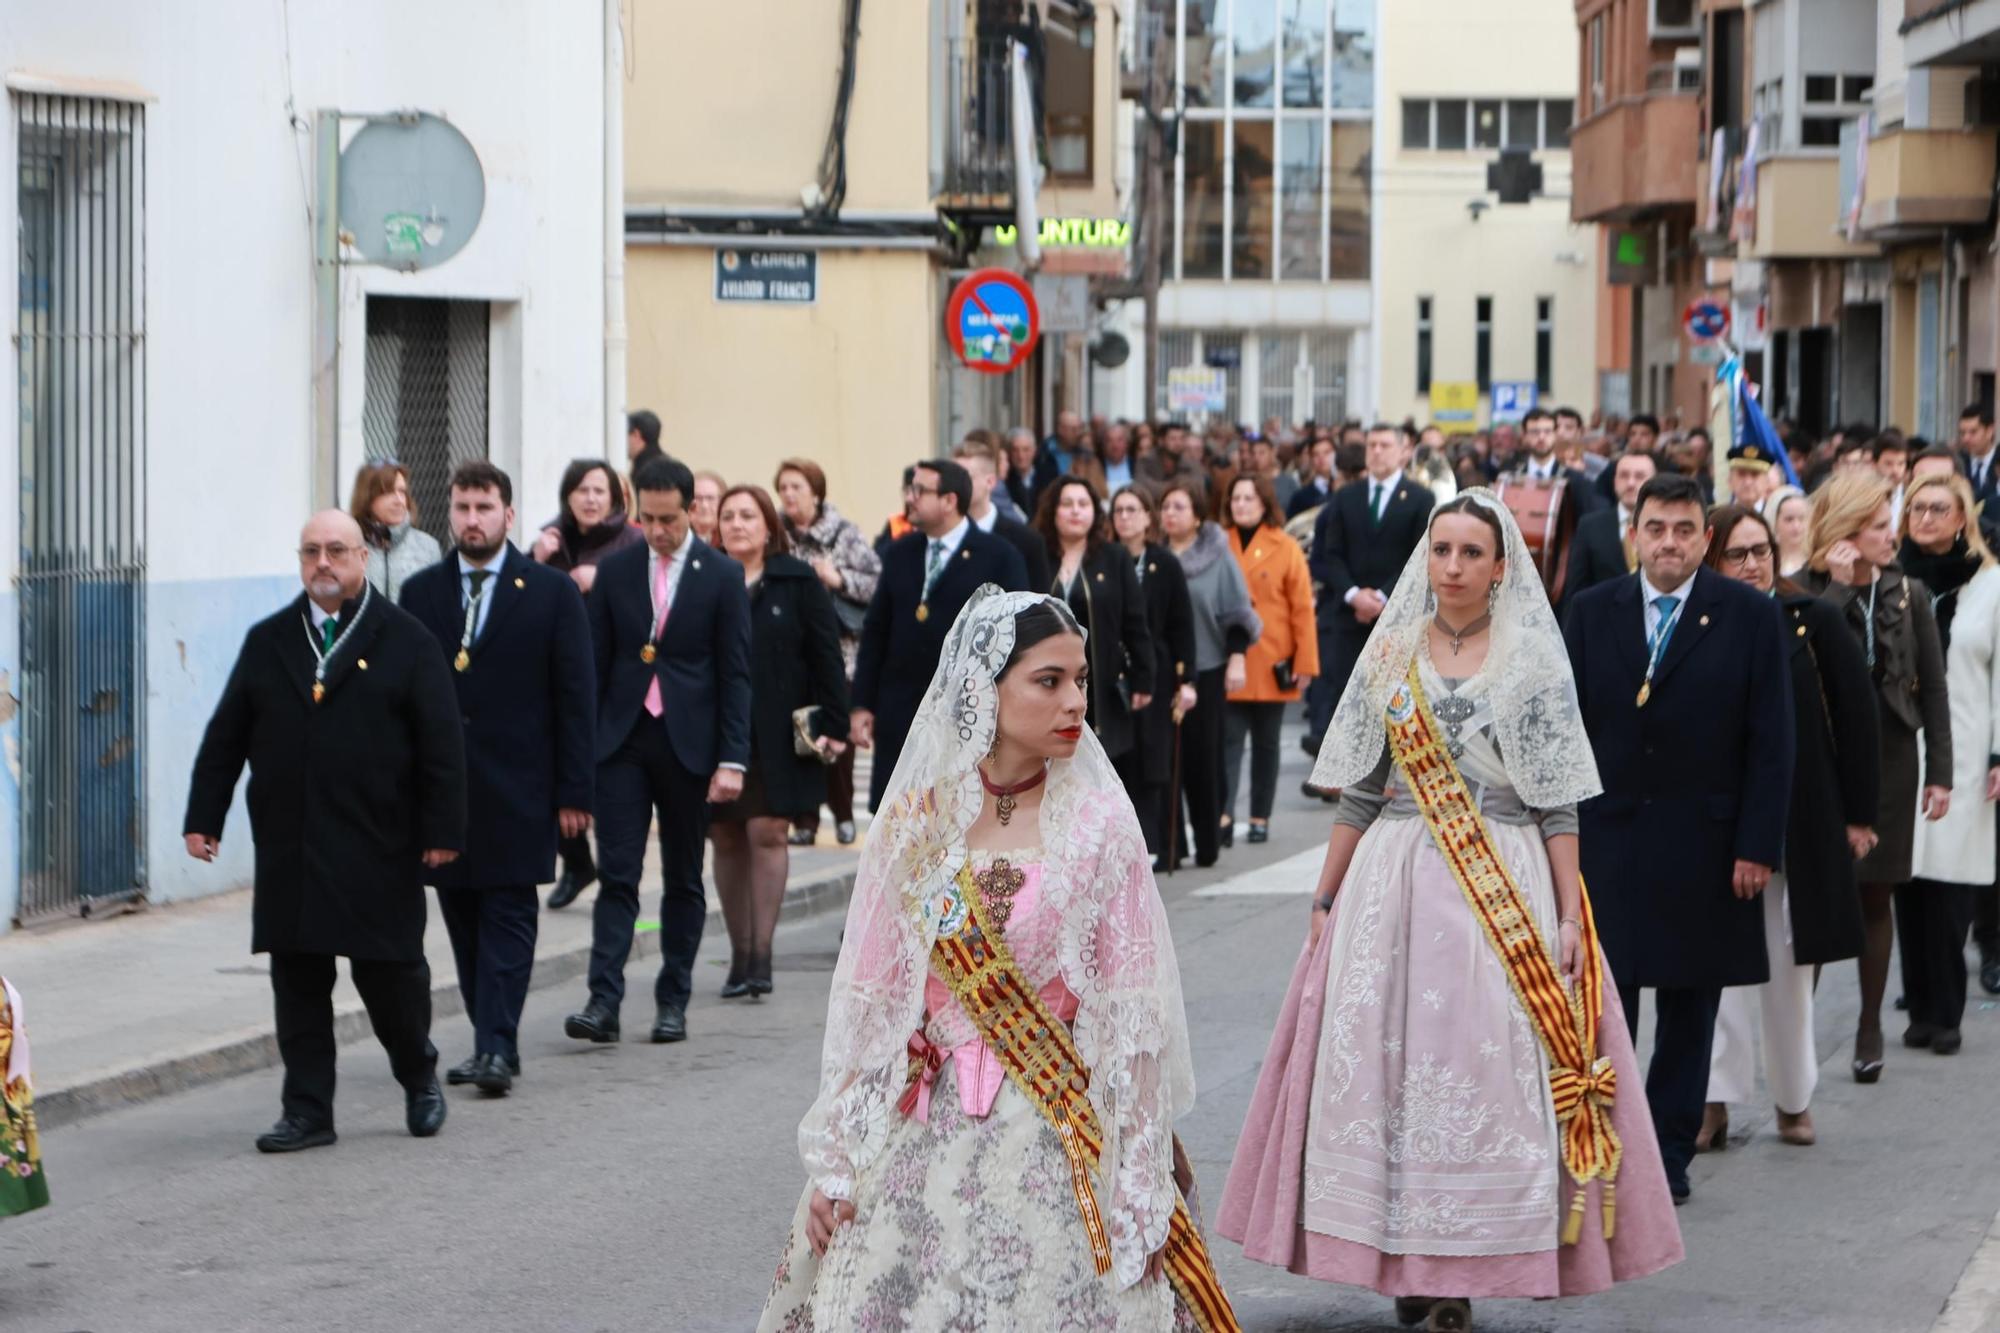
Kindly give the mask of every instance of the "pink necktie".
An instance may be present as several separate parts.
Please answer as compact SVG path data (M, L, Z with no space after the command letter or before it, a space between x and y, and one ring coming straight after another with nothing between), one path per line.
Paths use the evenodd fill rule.
M656 642L663 631L667 608L669 559L660 557L656 562L653 592L653 603L661 609L656 614L653 635ZM651 669L654 674L644 701L644 708L649 715L659 719L663 714L663 703L656 663Z

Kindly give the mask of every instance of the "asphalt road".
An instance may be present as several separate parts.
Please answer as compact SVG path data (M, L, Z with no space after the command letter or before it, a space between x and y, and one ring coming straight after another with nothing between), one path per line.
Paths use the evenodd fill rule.
M752 1326L802 1183L792 1132L813 1092L826 986L840 922L822 917L781 933L775 996L760 1003L714 999L725 965L709 941L685 1045L586 1047L561 1037L560 1017L582 997L570 986L535 993L526 1016L525 1077L505 1101L457 1089L443 1135L419 1142L403 1132L401 1095L372 1042L344 1049L338 1146L287 1158L260 1157L251 1141L276 1115L277 1073L260 1073L83 1122L44 1140L56 1206L0 1225L0 1329L10 1333L124 1333L128 1330L734 1330ZM1598 1297L1559 1303L1480 1302L1478 1328L1677 1332L1740 1329L1895 1333L1928 1330L2000 1207L2000 1155L1990 1111L2000 1065L2000 1015L1975 1002L1962 1055L1949 1060L1892 1046L1884 1082L1861 1089L1845 1074L1855 989L1851 965L1829 969L1822 989L1820 1147L1787 1149L1772 1137L1768 1108L1738 1108L1738 1146L1697 1162L1694 1202L1680 1213L1690 1257L1679 1269ZM1182 963L1202 1100L1180 1127L1212 1201L1220 1184L1301 936L1324 810L1299 798L1294 748L1272 843L1230 852L1216 872L1183 874L1164 884ZM1385 1298L1306 1282L1244 1261L1232 1244L1216 1242L1223 1277L1247 1329L1370 1330L1395 1328ZM437 1034L448 1062L470 1046L460 1018ZM643 1027L641 983L627 1028Z

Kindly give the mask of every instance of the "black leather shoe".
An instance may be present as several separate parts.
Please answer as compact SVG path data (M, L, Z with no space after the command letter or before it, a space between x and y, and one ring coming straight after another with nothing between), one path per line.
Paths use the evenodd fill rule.
M768 953L754 956L751 960L746 973L746 982L752 994L759 997L771 994L773 990L771 957Z
M1935 1030L1929 1047L1934 1054L1944 1056L1956 1054L1962 1048L1962 1032L1957 1028Z
M655 1044L678 1042L686 1039L687 1032L684 1007L669 1004L661 1006L650 1034L650 1040Z
M1252 822L1247 829L1247 842L1251 844L1260 844L1267 843L1269 839L1269 832L1268 825Z
M434 1077L422 1089L406 1092L406 1122L410 1133L415 1137L427 1138L436 1135L445 1121L447 1110L442 1088Z
M841 821L836 824L836 840L839 846L848 846L853 844L856 840L857 835L855 823L850 821Z
M477 1057L479 1068L474 1081L481 1092L490 1096L505 1096L511 1091L513 1075L519 1072L517 1064L510 1068L510 1061L505 1057L492 1052Z
M1907 1027L1902 1037L1902 1042L1906 1047L1919 1049L1931 1047L1938 1031L1932 1024L1913 1021Z
M1218 837L1219 846L1223 848L1234 848L1234 826L1233 822L1224 823L1219 826Z
M571 1015L565 1020L564 1031L568 1037L602 1044L619 1042L620 1038L620 1026L618 1017L593 998L580 1012Z
M561 910L575 901L583 891L596 882L595 873L579 874L565 866L545 905L551 910Z
M446 1083L452 1086L462 1086L476 1082L483 1056L476 1053L464 1061L448 1070L445 1077Z
M1677 1207L1685 1205L1691 1197L1691 1188L1690 1184L1685 1176L1676 1177L1669 1175L1669 1189L1673 1204Z
M272 1154L293 1152L335 1144L338 1136L330 1126L316 1126L287 1116L275 1123L271 1130L257 1138L256 1147L260 1152Z
M2000 996L2000 955L1983 955L1978 977L1980 987L1989 995Z
M749 995L753 992L746 978L747 965L742 959L733 959L730 971L720 992L721 998L728 999L741 998Z

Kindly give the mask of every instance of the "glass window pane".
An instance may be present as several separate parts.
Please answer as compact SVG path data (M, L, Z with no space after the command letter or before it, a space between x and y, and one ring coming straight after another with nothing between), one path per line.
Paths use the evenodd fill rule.
M1366 280L1370 277L1369 218L1371 124L1367 122L1329 122L1331 175L1331 188L1328 248L1330 277L1334 279Z
M1334 28L1332 46L1331 102L1335 109L1372 109L1374 105L1373 64L1375 34L1374 0L1333 0Z
M1861 102L1872 88L1874 81L1873 75L1848 75L1844 81L1844 100L1851 102Z
M1226 101L1225 76L1225 35L1222 31L1222 12L1225 0L1187 0L1184 46L1186 104L1190 107L1222 107Z
M1185 185L1181 211L1183 276L1189 278L1220 278L1222 274L1223 240L1223 126L1220 122L1191 120L1183 122L1183 140Z
M1287 280L1319 281L1324 238L1321 225L1322 174L1324 145L1319 119L1293 119L1281 121L1282 173L1280 232L1280 278Z
M1805 76L1804 95L1806 102L1823 103L1833 102L1837 99L1835 75L1810 75Z
M1437 122L1436 145L1439 150L1462 151L1468 147L1467 118L1467 104L1463 101L1439 101L1436 113Z
M1505 146L1534 149L1539 146L1539 103L1534 100L1517 100L1507 101L1505 111L1505 136L1503 141Z
M1274 198L1273 122L1268 120L1236 122L1232 205L1233 231L1231 276L1240 280L1272 277L1272 229Z
M1404 99L1402 105L1402 146L1406 149L1426 149L1430 147L1430 137L1432 104L1429 100Z
M1324 0L1280 0L1284 29L1284 106L1320 108L1325 103L1325 60L1326 12Z
M1552 149L1568 147L1570 129L1573 122L1573 101L1569 99L1555 99L1545 102L1545 146Z
M1493 99L1473 102L1472 142L1475 148L1497 148L1501 146L1501 104Z
M1229 25L1234 58L1233 72L1235 104L1240 107L1268 108L1274 105L1273 89L1277 40L1275 0L1235 0Z

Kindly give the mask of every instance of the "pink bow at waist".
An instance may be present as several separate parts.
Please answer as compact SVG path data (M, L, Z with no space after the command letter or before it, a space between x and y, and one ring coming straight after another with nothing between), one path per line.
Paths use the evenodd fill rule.
M1004 1066L979 1037L951 1047L941 1047L920 1030L912 1034L907 1047L913 1075L897 1105L902 1112L927 1125L932 1089L946 1059L957 1061L957 1085L961 1109L968 1117L981 1118L988 1116L1007 1075ZM1067 1023L1074 1018L1080 1003L1059 977L1042 987L1041 997L1056 1017ZM946 1005L957 1006L943 982L934 977L928 981L926 998L933 1014Z

